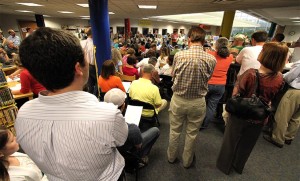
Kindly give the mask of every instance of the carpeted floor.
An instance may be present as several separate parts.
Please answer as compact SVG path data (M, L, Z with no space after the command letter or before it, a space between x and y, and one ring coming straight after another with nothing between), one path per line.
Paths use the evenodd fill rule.
M219 125L211 124L209 128L200 132L198 135L196 145L196 162L195 166L188 169L183 168L182 163L170 164L168 163L166 153L168 145L169 133L169 126L168 111L164 110L159 115L159 119L161 124L160 128L161 134L157 141L153 147L149 156L149 165L139 170L139 174L138 179L141 181L228 181L300 181L300 137L299 133L291 145L286 145L281 149L267 142L263 139L262 134L254 148L245 167L242 175L235 172L233 172L228 176L224 174L216 168L216 161L222 141L223 133L217 126ZM135 181L135 175L127 174L127 181ZM184 136L181 136L181 144L180 153L182 153Z

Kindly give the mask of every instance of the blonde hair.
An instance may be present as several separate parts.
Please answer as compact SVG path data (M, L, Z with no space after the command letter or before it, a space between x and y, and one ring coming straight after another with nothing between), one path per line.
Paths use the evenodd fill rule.
M119 50L115 48L112 48L111 50L112 58L113 62L117 65L120 60L121 62L122 58L121 54Z

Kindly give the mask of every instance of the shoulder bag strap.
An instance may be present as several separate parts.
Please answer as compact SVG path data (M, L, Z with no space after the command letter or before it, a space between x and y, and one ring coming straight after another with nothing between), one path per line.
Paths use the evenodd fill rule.
M258 89L260 89L260 85L259 80L260 80L259 75L260 77L258 70L259 69L255 69L256 75L256 84L255 85L256 95L258 98L260 94L260 90Z

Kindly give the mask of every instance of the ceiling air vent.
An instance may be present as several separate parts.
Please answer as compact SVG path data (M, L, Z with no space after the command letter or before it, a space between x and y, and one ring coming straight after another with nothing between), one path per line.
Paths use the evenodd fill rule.
M212 2L212 3L219 4L231 4L242 0L215 0L213 1Z

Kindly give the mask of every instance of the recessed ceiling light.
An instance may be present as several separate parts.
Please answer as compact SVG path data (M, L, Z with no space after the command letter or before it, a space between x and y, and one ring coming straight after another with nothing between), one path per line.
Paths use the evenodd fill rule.
M90 18L90 16L79 16L82 18Z
M147 20L150 18L143 18L141 19Z
M23 10L14 10L18 12L33 13L33 11Z
M56 11L63 14L70 14L75 12L63 11Z
M45 17L50 17L52 16L46 15L42 15Z
M116 14L113 12L109 12L109 14Z
M137 6L141 9L157 9L157 6L155 5L139 5Z
M83 7L87 7L85 8L89 7L89 4L78 4L76 5Z
M291 19L300 19L300 17L291 17L293 18L288 18Z
M300 23L300 21L293 21L291 22Z
M16 4L28 6L34 6L32 7L37 6L44 6L39 4L33 3L16 3Z

